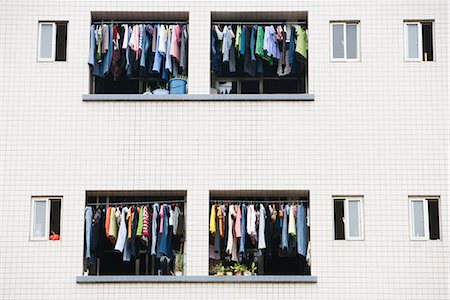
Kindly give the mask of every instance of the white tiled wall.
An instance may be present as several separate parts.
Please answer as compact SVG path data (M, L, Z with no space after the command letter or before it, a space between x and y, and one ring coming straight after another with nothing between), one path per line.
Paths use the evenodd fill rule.
M279 298L302 299L449 299L448 108L449 1L334 1L69 1L30 1L0 1L0 202L0 299L110 299L114 298L209 299L215 297L249 299ZM83 210L86 190L187 190L187 275L206 275L208 263L208 190L217 189L305 189L310 191L311 215L312 274L319 278L317 284L76 284L74 276L81 275L83 250ZM315 102L198 102L92 103L82 102L81 95L88 92L89 82L87 60L91 11L190 11L189 87L191 93L209 93L209 29L210 11L308 11L309 39L309 87L315 98ZM30 204L33 195L63 195L62 240L58 242L29 242ZM439 195L441 199L441 241L409 241L408 195ZM333 241L332 195L364 195L365 241ZM435 62L413 63L403 61L403 19L435 19ZM329 20L361 20L361 63L329 63ZM36 63L38 20L68 20L68 62Z

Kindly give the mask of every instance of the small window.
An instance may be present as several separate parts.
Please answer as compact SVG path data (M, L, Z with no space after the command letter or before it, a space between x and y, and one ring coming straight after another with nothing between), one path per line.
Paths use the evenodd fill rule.
M330 26L331 30L331 36L330 40L331 46L331 61L355 61L359 60L359 22L351 21L353 22L331 22Z
M60 240L61 211L61 198L50 198L32 197L32 217L31 240Z
M335 234L335 240L361 240L364 238L363 231L363 220L362 197L334 197L334 212Z
M433 23L432 21L418 21L414 22L405 22L404 28L405 32L405 61L434 61L433 46L433 31L432 27Z
M67 31L67 22L39 22L39 34L38 57L38 61L66 61L66 53Z
M410 197L409 201L410 213L410 224L411 230L410 234L412 240L436 240L440 238L439 211L438 198L426 198Z

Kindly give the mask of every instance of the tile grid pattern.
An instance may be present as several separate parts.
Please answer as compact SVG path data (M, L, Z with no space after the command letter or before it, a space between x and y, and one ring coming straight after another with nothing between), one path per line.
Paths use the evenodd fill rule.
M449 289L448 119L449 39L448 1L440 0L425 4L421 1L372 2L342 1L337 2L297 1L218 1L92 1L69 2L24 0L0 3L0 91L0 200L5 206L0 213L0 295L0 299L64 299L156 296L162 298L208 299L221 295L227 298L260 299L278 297L318 299L449 299ZM207 236L208 191L224 189L310 189L311 211L312 273L318 277L318 284L108 284L76 285L74 276L81 275L83 246L83 210L86 190L187 190L187 243L186 274L207 275ZM84 103L80 98L89 88L87 57L90 11L174 11L189 11L190 32L189 59L189 93L208 94L210 82L209 61L211 12L254 11L308 11L309 39L309 89L316 97L313 103L238 102L234 103ZM332 194L364 194L365 241L333 241ZM58 242L29 242L31 199L33 195L63 195L62 218L62 240ZM441 199L441 240L423 242L409 241L408 195L439 195ZM403 19L435 19L435 63L407 63L403 61ZM329 63L329 20L361 20L361 63ZM68 62L36 63L38 20L68 20Z

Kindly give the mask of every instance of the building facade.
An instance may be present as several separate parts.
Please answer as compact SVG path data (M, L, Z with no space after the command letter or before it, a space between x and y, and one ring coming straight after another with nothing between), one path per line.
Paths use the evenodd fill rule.
M97 1L86 2L26 1L1 2L0 35L1 88L0 149L0 199L4 206L1 212L0 299L62 299L132 297L207 299L215 297L259 299L278 297L311 299L450 299L449 248L448 160L449 36L448 1L381 1L354 2L278 1ZM184 207L184 268L182 277L149 275L125 277L87 274L85 257L85 206L90 198L139 195L181 197ZM308 201L309 272L296 276L276 275L222 278L210 276L209 241L210 209L216 198L301 198ZM141 85L135 93L97 93L92 70L88 64L91 24L119 22L170 22L188 24L188 95L136 95L145 91ZM245 93L244 83L239 83L241 95L212 94L215 78L211 71L211 28L217 23L282 23L290 20L307 26L307 62L301 89L287 95L272 82L275 90ZM58 211L59 241L49 241L53 210ZM36 227L36 220L44 215L42 239ZM42 44L54 38L49 48ZM66 43L58 44L63 35Z

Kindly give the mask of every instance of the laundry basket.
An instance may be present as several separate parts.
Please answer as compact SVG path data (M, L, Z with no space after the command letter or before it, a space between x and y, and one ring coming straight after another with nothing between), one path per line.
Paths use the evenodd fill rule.
M169 81L169 88L170 94L186 94L186 90L187 82L185 79L179 78L174 78L170 80Z

